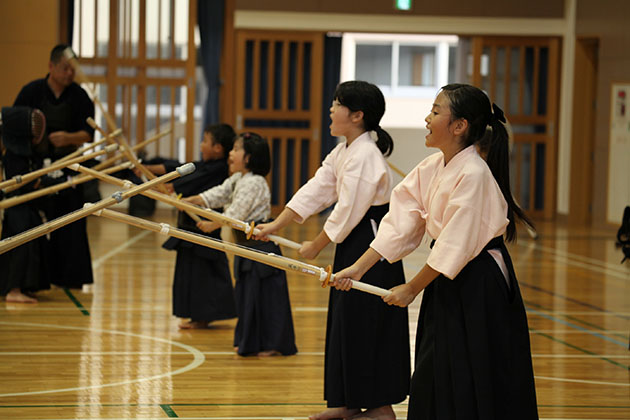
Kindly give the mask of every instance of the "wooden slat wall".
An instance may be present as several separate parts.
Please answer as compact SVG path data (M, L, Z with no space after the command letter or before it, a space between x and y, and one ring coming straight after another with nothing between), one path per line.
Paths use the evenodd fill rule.
M79 30L77 35L79 61L84 66L104 66L107 70L105 75L89 77L94 82L107 85L108 90L107 106L108 112L113 115L117 101L117 91L122 90L122 114L114 116L132 144L142 141L146 137L147 117L147 88L151 86L156 88L156 130L160 131L160 125L163 121L159 114L162 100L161 87L169 87L170 114L168 124L173 130L176 121L175 106L179 105L181 110L186 109L186 160L192 160L195 154L194 139L194 116L196 73L196 49L194 43L194 25L188 25L188 34L187 59L175 59L176 48L174 35L175 25L175 1L120 0L96 0L95 4L105 1L109 1L109 40L107 57L99 56L97 35L99 26L98 7L89 22L83 22L82 13L75 13ZM157 25L158 40L157 45L157 58L147 58L146 25ZM184 77L147 77L148 67L155 68L184 69ZM176 157L177 147L174 129L169 138L167 150L160 148L160 142L156 143L156 153ZM197 0L189 0L188 11L188 22L197 22ZM81 29L86 24L95 26L94 39L89 40L81 39ZM165 30L170 32L167 57L163 57L161 37ZM147 22L147 6L157 8L157 22ZM176 89L186 87L186 99L184 103L176 104ZM84 57L81 53L83 46L93 44L95 53L94 57ZM138 22L138 42L134 53L133 22ZM135 75L118 75L119 68L133 68ZM169 14L168 28L162 28L161 20L165 13ZM77 6L80 11L83 7L83 0L77 0ZM131 138L131 126L135 126L135 136ZM135 103L132 94L135 90ZM135 114L131 113L135 105Z
M472 42L473 66L472 83L481 86L482 76L480 72L481 55L484 50L489 52L489 95L493 100L499 92L498 83L502 82L504 110L512 126L535 125L546 126L546 132L531 134L515 133L514 137L515 177L512 181L514 195L518 198L523 192L525 181L522 177L525 161L524 147L529 147L530 155L527 184L528 205L523 207L532 215L549 219L555 214L555 201L557 177L557 165L556 161L557 149L558 86L559 70L559 39L551 37L474 37ZM541 50L547 47L548 55L547 78L547 94L546 115L539 115L540 61ZM535 209L535 197L540 194L537 189L536 180L536 167L540 158L536 147L541 144L545 144L543 195L543 209ZM531 86L526 86L526 53L528 48L532 49L533 57ZM513 50L517 52L518 60L517 91L511 87L513 64L511 59ZM505 50L505 61L502 69L497 66L498 49ZM525 97L529 94L532 102L531 110L524 110ZM516 96L517 112L511 112L510 102ZM504 71L504 77L501 81L497 75L500 70Z
M234 125L237 131L253 131L268 138L273 157L274 139L277 143L279 161L274 166L279 173L275 174L271 173L268 178L270 185L274 188L273 177L278 180L274 194L277 198L277 204L272 208L279 211L301 185L302 161L302 142L305 138L308 143L308 175L312 176L319 165L321 144L320 140L322 80L323 74L321 67L323 48L323 34L308 32L299 33L260 31L239 31L236 33L235 110ZM295 128L244 126L248 119L283 122L288 121L308 121L309 128ZM310 63L308 69L304 68L306 42L310 44ZM280 68L276 69L276 43L281 43L282 56L279 64ZM251 92L246 92L246 79L247 71L252 71ZM247 44L250 43L252 52L250 69L247 68ZM310 83L307 87L308 92L304 91L304 78L307 71L310 75ZM290 87L290 70L293 64L295 71L294 85ZM275 89L279 89L281 100L279 104L275 104L274 97ZM266 63L261 57L263 42L267 45ZM288 156L289 140L293 138L293 154ZM281 72L280 87L274 79L276 71ZM307 93L309 100L307 110L302 106ZM290 178L293 182L288 188L291 194L287 194L287 183ZM261 80L261 70L266 70L265 80ZM246 96L251 99L251 106L246 105ZM291 53L293 42L296 46L293 57ZM262 90L266 91L266 98L260 97ZM291 174L287 172L291 163L293 167ZM290 102L294 102L294 108L290 109Z

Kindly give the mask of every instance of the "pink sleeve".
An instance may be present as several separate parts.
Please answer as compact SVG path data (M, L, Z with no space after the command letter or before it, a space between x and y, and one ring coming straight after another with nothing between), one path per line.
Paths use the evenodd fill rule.
M308 217L325 209L337 201L336 182L336 178L333 167L335 154L339 146L332 150L322 163L322 165L311 179L296 192L286 206L297 213L300 218L295 221L302 224Z
M391 195L389 212L380 223L376 237L369 246L390 262L398 261L418 247L424 235L426 223L422 216L427 214L421 195L420 164L399 184L395 187Z

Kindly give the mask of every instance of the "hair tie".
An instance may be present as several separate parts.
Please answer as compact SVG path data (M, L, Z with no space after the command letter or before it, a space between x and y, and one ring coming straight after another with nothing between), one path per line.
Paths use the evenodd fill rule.
M491 116L491 120L493 119L501 122L505 124L506 122L505 116L503 110L502 112L501 108L496 105L496 103L492 103L492 108L493 112Z
M251 137L251 133L250 132L246 132L242 134L242 137L245 139L249 139Z

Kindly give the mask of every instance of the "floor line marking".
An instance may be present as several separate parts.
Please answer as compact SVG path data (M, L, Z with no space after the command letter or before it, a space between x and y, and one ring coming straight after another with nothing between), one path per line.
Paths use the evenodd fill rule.
M93 311L97 310L111 312L119 312L140 311L144 313L157 313L161 314L166 310L171 310L171 305L157 306L153 306L149 308L134 306L116 305L115 307L111 306L98 304L98 306L92 306ZM619 316L630 317L630 312L616 312L586 311L558 311L544 310L545 313L558 316L567 315L576 315L599 316L603 317L610 316ZM77 308L69 307L29 307L29 312L64 311L73 311ZM300 307L298 306L292 309L296 312L306 312L310 311L317 312L325 312L328 310L326 306L320 307ZM5 312L12 312L0 306L0 313ZM164 316L170 316L170 314ZM623 332L628 332L624 330Z
M205 356L196 348L185 344L174 341L160 338L120 331L70 326L62 326L51 324L8 322L0 321L0 325L12 325L62 329L87 331L108 334L121 335L150 340L167 344L182 348L191 353L194 357L193 361L187 365L179 369L161 374L146 377L112 383L60 389L37 391L24 392L0 394L0 397L6 397L47 394L111 387L135 383L146 382L187 372L196 368L202 364L205 360Z
M527 312L553 321L586 333L591 335L618 345L627 348L627 343L615 339L585 328L571 322L560 319L556 317L551 316L542 311L537 310L529 308Z
M64 293L68 296L68 297L75 305L80 310L83 315L87 316L91 315L90 314L81 303L68 288L63 288Z
M124 352L120 351L106 352L63 352L43 351L41 352L0 352L0 357L4 356L8 357L21 356L70 356L74 355L79 356L154 356L179 355L187 355L191 353L184 351L154 352L147 351L143 352ZM532 354L532 357L541 358L551 358L584 359L592 359L605 357L623 359L630 359L630 355L626 354L608 354L602 355L580 354ZM206 351L200 353L206 356L218 356L227 355L231 356L236 353L229 351ZM294 356L324 356L325 352L298 352Z
M130 356L134 355L141 356L145 356L186 355L191 353L186 351L172 352L118 352L114 351L110 352L69 352L61 351L57 352L49 351L43 351L41 352L0 352L0 356L7 356L11 357L18 356L70 356L74 355L79 356ZM224 356L222 355L232 356L236 353L232 351L211 351L201 352L198 353L209 356ZM324 356L324 352L298 352L295 356Z
M534 378L537 379L548 380L552 381L565 382L579 383L599 385L610 385L615 386L630 387L630 383L625 383L613 382L603 381L583 380L579 379L561 378L554 377L540 376L535 375Z
M94 270L98 269L106 260L114 256L143 238L153 232L150 231L143 231L135 236L96 259L92 260L92 266Z
M611 314L623 319L630 319L630 317L617 312L596 306L587 302L584 302L578 299L572 298L541 287L524 282L519 282L519 286L529 288L538 292L547 294L554 297L563 299L569 302L575 303L582 306L594 309L594 310Z
M583 353L591 355L599 356L599 359L616 366L621 367L627 371L629 367L609 358L599 355L596 353L559 339L552 335L541 333L535 332L539 335L556 342L564 345L570 348L572 348Z
M537 244L530 241L525 243L518 242L517 245L526 248L532 247L536 250L552 255L555 260L576 267L585 268L599 273L611 275L624 280L630 280L629 273L627 270L620 269L618 265L602 261L555 249L538 244Z

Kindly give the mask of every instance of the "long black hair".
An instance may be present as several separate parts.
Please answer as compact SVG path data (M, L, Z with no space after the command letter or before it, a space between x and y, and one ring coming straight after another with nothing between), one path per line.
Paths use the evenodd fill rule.
M479 88L465 84L450 84L441 88L441 92L447 97L450 103L451 121L465 119L468 123L468 128L464 138L464 146L477 145L486 156L486 162L499 186L508 205L508 215L509 223L506 230L506 241L511 242L516 240L516 233L515 218L519 219L524 223L534 229L532 222L514 200L511 192L509 174L509 136L504 125L506 121L503 112L496 104L492 104L486 94Z
M334 94L334 99L353 112L362 111L363 115L364 129L367 131L375 131L378 138L376 144L384 156L388 156L392 153L394 145L392 137L384 130L380 126L380 121L385 112L385 100L383 95L378 87L368 82L362 81L348 81L338 85Z

